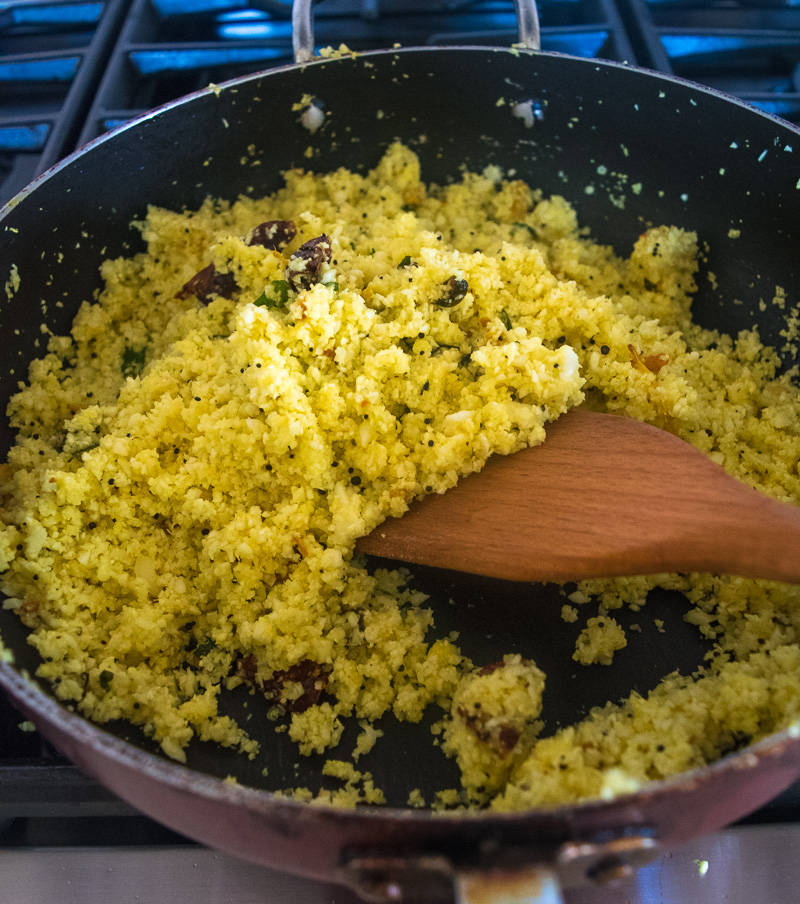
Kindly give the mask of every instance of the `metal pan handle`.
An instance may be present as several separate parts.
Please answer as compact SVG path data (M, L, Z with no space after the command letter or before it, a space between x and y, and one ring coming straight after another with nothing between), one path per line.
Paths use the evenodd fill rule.
M314 33L312 8L314 0L294 0L292 8L292 26L294 58L296 63L306 63L314 57ZM518 29L518 45L537 52L541 49L540 29L537 8L535 0L515 0L515 6Z

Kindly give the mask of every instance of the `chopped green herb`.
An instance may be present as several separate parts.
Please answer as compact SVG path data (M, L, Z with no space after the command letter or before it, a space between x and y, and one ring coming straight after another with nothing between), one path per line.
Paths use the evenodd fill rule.
M110 688L111 683L114 677L114 673L107 670L103 670L100 674L98 679L101 686L103 690L108 691Z
M399 263L397 266L398 269L407 267L413 265L413 261L410 255L406 255Z
M510 318L506 310L502 309L499 316L506 330L512 330L512 323Z
M216 648L217 645L213 639L207 638L205 640L198 644L195 650L196 657L202 657L208 654L212 649Z
M290 286L287 280L273 280L269 285L253 303L257 306L263 306L269 309L285 308L289 300Z
M144 367L146 357L147 345L137 349L130 346L126 346L122 353L121 366L122 375L125 377L135 377L139 375Z
M83 453L99 447L100 443L99 437L94 436L86 439L82 442L76 442L72 444L69 453L72 459L78 460Z
M533 227L523 222L518 221L511 224L515 227L526 229L530 233L532 237L536 238L537 234Z

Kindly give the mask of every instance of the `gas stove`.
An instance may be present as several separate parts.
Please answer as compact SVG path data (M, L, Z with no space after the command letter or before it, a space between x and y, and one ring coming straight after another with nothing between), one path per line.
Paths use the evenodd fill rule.
M213 83L292 61L290 0L107 0L100 2L0 1L0 204L74 149L147 110ZM216 902L296 901L347 904L356 900L350 892L254 867L206 849L150 821L78 771L39 736L0 697L0 904L175 901ZM800 4L791 0L541 0L542 48L579 56L624 61L687 78L733 94L766 111L800 124ZM606 904L610 902L763 902L792 899L800 880L800 784L741 824L663 857L614 888L595 888L566 893L567 904ZM346 44L353 50L433 44L510 45L517 39L513 0L326 0L316 10L316 39L319 46Z

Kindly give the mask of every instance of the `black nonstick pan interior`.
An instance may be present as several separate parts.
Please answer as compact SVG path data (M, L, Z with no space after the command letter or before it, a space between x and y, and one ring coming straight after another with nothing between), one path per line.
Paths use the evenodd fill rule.
M561 608L567 602L561 588L499 581L419 566L413 569L412 586L427 593L436 618L433 636L445 636L457 630L461 649L479 666L497 662L507 653L520 653L538 663L548 677L543 717L545 734L584 717L592 707L626 698L632 690L644 694L675 669L687 675L697 668L710 645L682 618L689 605L679 593L657 589L651 592L644 610L636 613L626 608L613 614L624 627L637 623L642 631L629 632L628 647L615 655L613 666L581 666L570 659L586 617L596 614L596 606L584 605L585 614L571 625L561 620ZM221 779L234 775L242 784L275 792L297 787L336 789L337 781L322 778L321 767L330 754L301 757L285 732L275 730L284 723L267 719L270 704L244 686L221 695L221 709L235 718L260 742L261 753L254 761L208 742L193 741L188 750L188 766ZM444 712L432 705L420 724L400 723L390 714L375 724L384 734L372 751L359 759L358 768L371 772L390 806L405 807L411 791L418 788L429 803L437 791L459 787L458 770L432 742L431 726ZM18 664L34 672L38 655L24 644L24 631L15 616L2 612L2 636L18 652ZM104 724L106 730L158 755L160 748L127 722ZM359 729L355 718L348 724L337 752L345 759L353 749ZM371 560L376 567L390 565L388 561Z

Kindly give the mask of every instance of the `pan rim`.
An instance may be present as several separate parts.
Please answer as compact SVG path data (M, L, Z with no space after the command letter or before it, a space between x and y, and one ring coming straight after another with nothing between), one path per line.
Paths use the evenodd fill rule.
M592 799L573 804L505 812L487 810L434 812L428 808L372 807L344 810L321 803L309 804L250 786L234 784L161 757L114 736L52 698L33 680L6 663L0 663L0 686L44 721L56 718L73 739L84 739L110 759L142 770L155 779L213 800L235 802L255 810L266 806L303 817L312 811L336 822L351 820L400 820L411 825L435 820L438 826L461 826L479 818L487 827L520 825L535 819L562 819L579 814L597 813L669 793L677 786L689 787L719 773L751 766L754 757L777 755L789 747L800 749L800 721L716 762L643 785L639 790L606 800ZM360 61L415 53L450 54L470 53L488 58L499 53L523 59L563 60L567 64L602 70L628 71L652 80L653 84L675 85L739 107L800 139L800 128L743 100L683 78L616 61L587 59L551 51L533 51L525 47L449 46L402 47L367 51L350 56L320 58L251 73L202 89L150 110L84 145L43 173L0 209L0 223L38 187L118 135L171 111L267 77L318 67L343 64L354 65Z
M679 76L663 73L637 65L612 60L584 58L556 51L533 50L524 46L492 47L477 45L432 45L385 48L328 57L318 57L303 63L293 62L214 83L149 110L95 138L75 150L34 179L0 208L0 222L41 185L94 149L121 134L159 117L171 111L225 92L235 92L239 86L265 78L318 67L343 64L353 64L363 60L369 62L374 58L391 57L419 53L436 55L463 53L479 54L490 57L501 53L519 59L548 59L592 68L596 71L608 70L630 72L655 82L688 89L716 100L732 104L800 138L800 127L735 96Z

